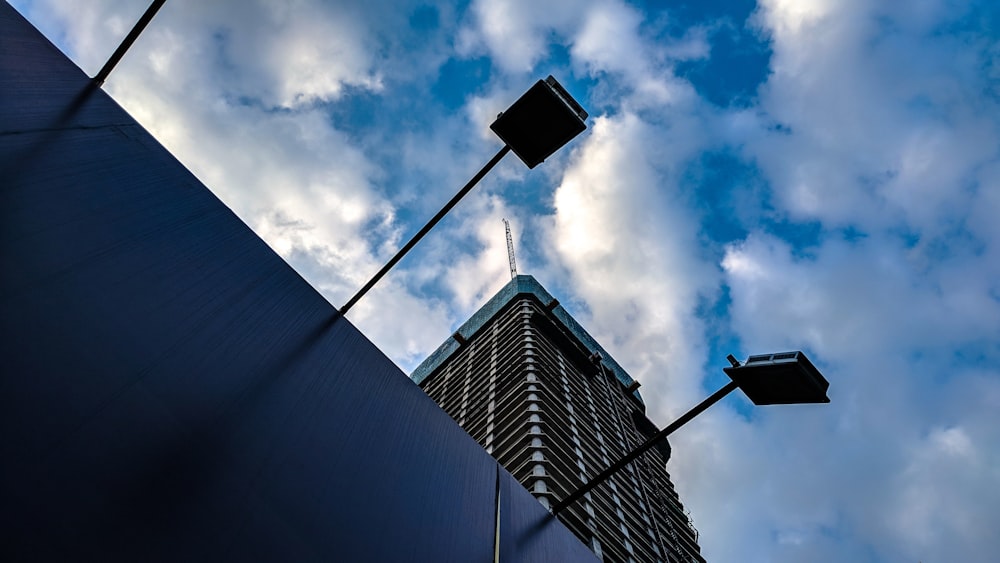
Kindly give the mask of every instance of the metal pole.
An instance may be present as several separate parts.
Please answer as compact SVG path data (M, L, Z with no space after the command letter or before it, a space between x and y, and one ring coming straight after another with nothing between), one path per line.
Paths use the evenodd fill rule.
M107 77L138 37L155 15L166 0L154 0L143 14L135 25L98 73L92 80L96 86L101 86L106 81Z
M424 236L486 175L512 148L506 144L428 223L412 238L349 300L338 310L341 316L346 314L351 307L359 300Z
M552 513L556 515L601 483L679 428L712 405L720 400L738 387L736 382L732 381L727 384L650 438L644 443L622 458L617 461L595 477L554 506Z

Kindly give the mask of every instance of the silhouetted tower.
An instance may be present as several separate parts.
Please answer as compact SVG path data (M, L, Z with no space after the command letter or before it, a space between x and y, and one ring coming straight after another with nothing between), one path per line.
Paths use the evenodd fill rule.
M518 274L413 372L412 379L547 507L554 505L620 458L659 431L647 417L637 382L599 345L533 277ZM609 562L705 563L697 544L698 534L688 517L666 470L671 448L665 440L557 515L560 520L599 556Z

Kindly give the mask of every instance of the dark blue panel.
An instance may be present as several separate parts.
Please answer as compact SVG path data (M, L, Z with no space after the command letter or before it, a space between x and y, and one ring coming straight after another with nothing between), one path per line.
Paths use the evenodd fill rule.
M119 107L5 3L0 3L0 399L0 561L221 561L492 561L495 527L497 464L344 318L334 322L334 309ZM574 539L565 528L548 526L538 540L516 540L512 560L571 560L578 551L559 551ZM516 482L510 512L527 509L510 524L512 531L540 514L537 504Z
M534 562L543 563L557 561L597 561L596 556L575 536L571 533L550 513L509 473L503 472L501 476L501 542L500 561Z

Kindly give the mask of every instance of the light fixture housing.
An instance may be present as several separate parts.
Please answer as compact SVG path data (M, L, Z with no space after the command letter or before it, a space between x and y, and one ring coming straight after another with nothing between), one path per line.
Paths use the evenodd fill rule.
M754 404L759 405L813 403L830 403L826 393L830 384L801 351L750 356L744 364L724 368L724 372L737 384Z
M552 75L538 81L505 111L501 113L490 127L530 169L536 166L579 134L586 129L587 112L569 94Z

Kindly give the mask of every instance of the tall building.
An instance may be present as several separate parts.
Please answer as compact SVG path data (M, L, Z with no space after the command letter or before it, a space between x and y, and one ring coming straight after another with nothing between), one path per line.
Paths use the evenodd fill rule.
M412 373L413 380L547 507L555 504L659 430L645 415L645 407L635 382L532 276L517 275ZM697 532L684 511L666 468L671 449L665 441L558 514L563 523L605 561L703 562L697 543Z

